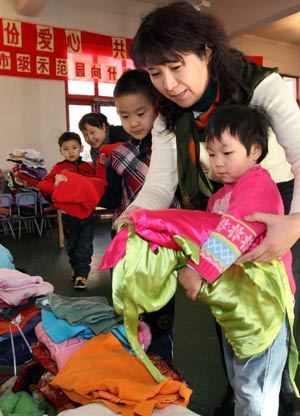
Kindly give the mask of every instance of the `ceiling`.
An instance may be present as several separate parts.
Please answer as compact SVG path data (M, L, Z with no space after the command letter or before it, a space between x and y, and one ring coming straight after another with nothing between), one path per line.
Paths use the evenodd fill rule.
M257 36L262 37L276 41L284 42L300 46L300 12L296 13L276 21L248 33Z
M276 41L284 42L300 46L300 11L298 12L263 26L247 33L257 36L265 38ZM201 6L205 10L209 12L210 8L205 6L210 3L210 4L217 5L220 0L212 0L208 1L202 0L186 0L192 4ZM154 4L156 6L160 6L170 2L173 0L142 0L145 2Z
M291 9L286 13L280 16L297 11L297 12L281 19L261 26L257 26L260 21L260 15L256 16L256 28L253 30L247 30L245 27L240 29L238 35L245 34L249 34L273 40L294 44L300 46L300 2L292 0L259 0L264 2L264 6L267 2L270 6L270 10L276 9L276 3L283 3L287 5L294 5L294 10ZM237 8L236 0L207 0L186 0L191 4L200 6L203 10L210 11L226 19L226 12ZM55 0L13 0L16 2L19 14L30 16L37 16L40 12L49 2ZM155 6L161 6L176 0L134 0L137 2L151 4ZM244 10L242 6L243 2L249 6L248 0L239 0L237 16L242 16ZM227 28L229 34L234 25L235 21L231 21L231 23ZM253 7L257 7L261 2L254 1ZM121 0L113 0L116 2ZM252 28L255 27L252 23ZM212 7L205 7L210 5ZM81 2L86 3L84 0Z

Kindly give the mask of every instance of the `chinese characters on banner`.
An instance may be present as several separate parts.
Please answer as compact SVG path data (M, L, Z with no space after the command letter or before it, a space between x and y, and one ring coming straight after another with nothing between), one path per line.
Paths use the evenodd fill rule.
M131 39L95 34L88 32L53 27L0 18L0 75L5 75L62 80L72 79L77 80L98 80L104 82L116 82L124 70L134 67L128 56Z

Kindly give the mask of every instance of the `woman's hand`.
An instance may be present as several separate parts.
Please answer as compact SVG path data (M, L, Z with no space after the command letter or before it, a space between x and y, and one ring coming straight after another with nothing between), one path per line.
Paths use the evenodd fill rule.
M267 233L262 243L250 252L240 257L235 263L239 264L250 261L269 262L284 255L297 241L300 237L300 213L296 213L288 215L282 216L264 213L255 213L244 218L247 221L253 222L255 221L265 223L267 227Z
M117 230L119 225L122 224L130 224L131 222L128 217L129 214L136 210L141 209L141 208L137 206L132 205L126 209L117 219L114 223L112 227L115 230Z

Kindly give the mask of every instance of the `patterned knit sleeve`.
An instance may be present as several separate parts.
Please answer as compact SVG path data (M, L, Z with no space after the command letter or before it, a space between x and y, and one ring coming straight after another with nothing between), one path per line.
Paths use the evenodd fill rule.
M248 250L257 236L256 232L252 228L248 227L246 223L228 215L223 215L216 230L210 234L208 238L202 246L200 250L200 261L199 265L191 261L188 262L189 266L199 273L203 278L209 282L213 282L245 252Z
M199 265L189 260L188 265L200 274L203 278L209 282L213 282L243 254L253 247L253 243L264 237L266 226L261 223L252 223L244 221L244 216L252 213L256 211L277 214L283 214L283 208L281 198L276 186L265 170L261 169L251 173L238 183L232 193L230 202L227 213L222 216L218 225L214 231L210 234L200 249L200 260Z

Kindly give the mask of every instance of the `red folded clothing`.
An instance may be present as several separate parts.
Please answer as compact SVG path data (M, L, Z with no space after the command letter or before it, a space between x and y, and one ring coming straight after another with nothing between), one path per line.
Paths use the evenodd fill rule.
M65 170L60 173L67 177L67 181L62 181L56 186L52 195L52 199L55 207L58 209L63 211L70 215L81 219L88 218L91 214L104 194L105 186L105 182L98 178L85 176Z

